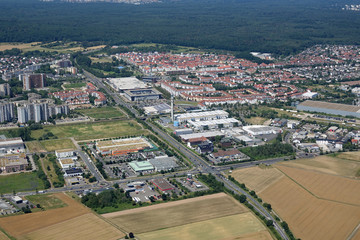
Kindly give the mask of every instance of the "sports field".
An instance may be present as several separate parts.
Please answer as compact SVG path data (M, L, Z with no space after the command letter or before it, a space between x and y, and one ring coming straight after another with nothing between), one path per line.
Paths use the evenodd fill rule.
M43 152L49 152L57 150L70 149L74 149L76 148L71 140L71 139L66 138L64 139L56 139L40 141L34 141L26 142L26 147L30 150L28 151L36 153Z
M259 193L265 189L270 185L275 182L283 176L283 174L277 169L273 167L268 167L256 166L258 167L253 167L249 168L239 169L232 172L231 175L233 177L240 183L245 183L245 184L249 189L253 190L257 193Z
M272 238L263 225L250 213L244 213L217 218L179 226L156 231L135 235L142 240L172 240L185 239L189 240L208 239L246 239L267 240L271 240Z
M34 138L39 138L44 134L46 130L52 133L59 138L66 138L73 137L77 140L86 140L107 138L125 136L146 134L146 131L140 128L142 127L135 121L129 120L131 121L116 121L98 122L88 123L74 124L54 126L46 126L42 129L32 131L31 136Z
M99 239L114 240L122 238L125 234L94 214L93 213L89 213L43 228L25 235L22 239L41 240L58 239L67 240L71 240L75 239L78 240Z
M24 191L32 191L37 189L39 190L44 189L44 186L42 181L37 177L36 173L30 172L28 173L22 173L0 176L0 193L12 193L13 191L17 192Z
M116 108L112 107L103 107L99 108L81 109L80 109L76 111L92 118L99 119L106 119L123 117L124 115L124 113L120 110Z

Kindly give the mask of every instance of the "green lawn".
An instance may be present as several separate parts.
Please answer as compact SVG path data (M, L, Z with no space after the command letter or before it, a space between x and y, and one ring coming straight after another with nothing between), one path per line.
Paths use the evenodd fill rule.
M107 138L124 136L137 135L145 134L146 133L137 122L133 121L110 121L108 122L101 122L87 123L75 124L52 126L46 126L42 129L32 131L31 137L36 139L40 137L47 132L51 132L59 138L65 138L74 137L77 141L83 140L87 140L103 138Z
M38 189L44 189L44 186L41 180L37 177L36 173L20 173L18 174L13 174L4 176L0 176L0 193L10 193L14 191L15 189L15 192L25 191L29 191Z
M119 109L112 107L103 107L101 108L82 109L76 111L83 114L92 118L98 119L102 119L115 118L122 117L125 115Z
M54 195L52 194L42 194L40 195L34 195L26 196L27 201L28 200L34 205L40 204L40 206L46 210L59 208L67 206L68 205Z
M73 88L78 88L85 87L86 85L86 83L82 82L78 82L74 83L64 84L64 86L66 89Z

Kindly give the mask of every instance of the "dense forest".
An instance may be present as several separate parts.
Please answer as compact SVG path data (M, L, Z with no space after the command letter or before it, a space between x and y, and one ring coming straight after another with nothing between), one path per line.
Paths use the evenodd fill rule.
M253 51L260 51L286 55L315 44L322 43L349 44L358 44L360 40L360 13L340 10L344 4L351 4L352 1L346 2L339 0L305 0L301 1L287 0L194 0L169 1L165 0L161 3L139 5L104 3L86 3L43 2L36 0L0 0L0 42L21 42L44 41L69 40L114 44L118 45L123 44L148 42L172 44L213 49L221 49L235 51L240 55Z

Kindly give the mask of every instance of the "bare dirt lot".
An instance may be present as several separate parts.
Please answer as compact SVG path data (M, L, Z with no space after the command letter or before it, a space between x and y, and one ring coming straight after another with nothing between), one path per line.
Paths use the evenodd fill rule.
M231 173L231 176L235 178L238 182L243 183L250 189L256 191L254 192L259 193L265 189L273 183L280 179L283 175L279 170L273 167L262 167L258 166L256 167L248 168L236 170Z
M53 239L72 240L74 239L79 240L98 239L115 240L120 238L124 236L125 234L94 214L90 213L62 222L52 225L30 233L25 236L24 239L39 240L48 240Z
M0 218L0 227L4 229L8 233L16 238L19 238L29 233L52 225L58 223L71 219L75 217L83 215L91 211L85 207L81 204L72 199L63 193L59 193L55 196L69 206L61 208L54 209L46 211L34 213L8 217L4 218Z
M122 229L129 232L142 233L186 224L220 217L243 213L248 211L245 207L229 196L223 193L222 193L212 195L166 203L152 206L134 209L101 215L106 218L107 218Z

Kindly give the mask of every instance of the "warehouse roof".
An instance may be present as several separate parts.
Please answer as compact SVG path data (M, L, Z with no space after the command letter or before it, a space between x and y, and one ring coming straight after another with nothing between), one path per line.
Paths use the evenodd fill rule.
M335 110L359 113L360 111L360 106L349 105L345 104L331 103L327 102L315 101L308 100L299 104L300 106L304 106L316 108L323 108Z
M170 170L170 169L178 167L178 165L176 162L174 157L162 156L158 156L160 157L156 157L153 159L149 159L149 162L155 167L157 171L166 170Z
M221 124L238 123L239 123L239 121L233 118L227 118L225 119L208 120L206 121L188 121L188 123L195 127L208 126L216 125Z
M221 110L217 110L213 111L199 112L189 113L181 114L174 116L177 118L190 118L203 117L210 116L223 115L227 115L229 114L225 111Z

